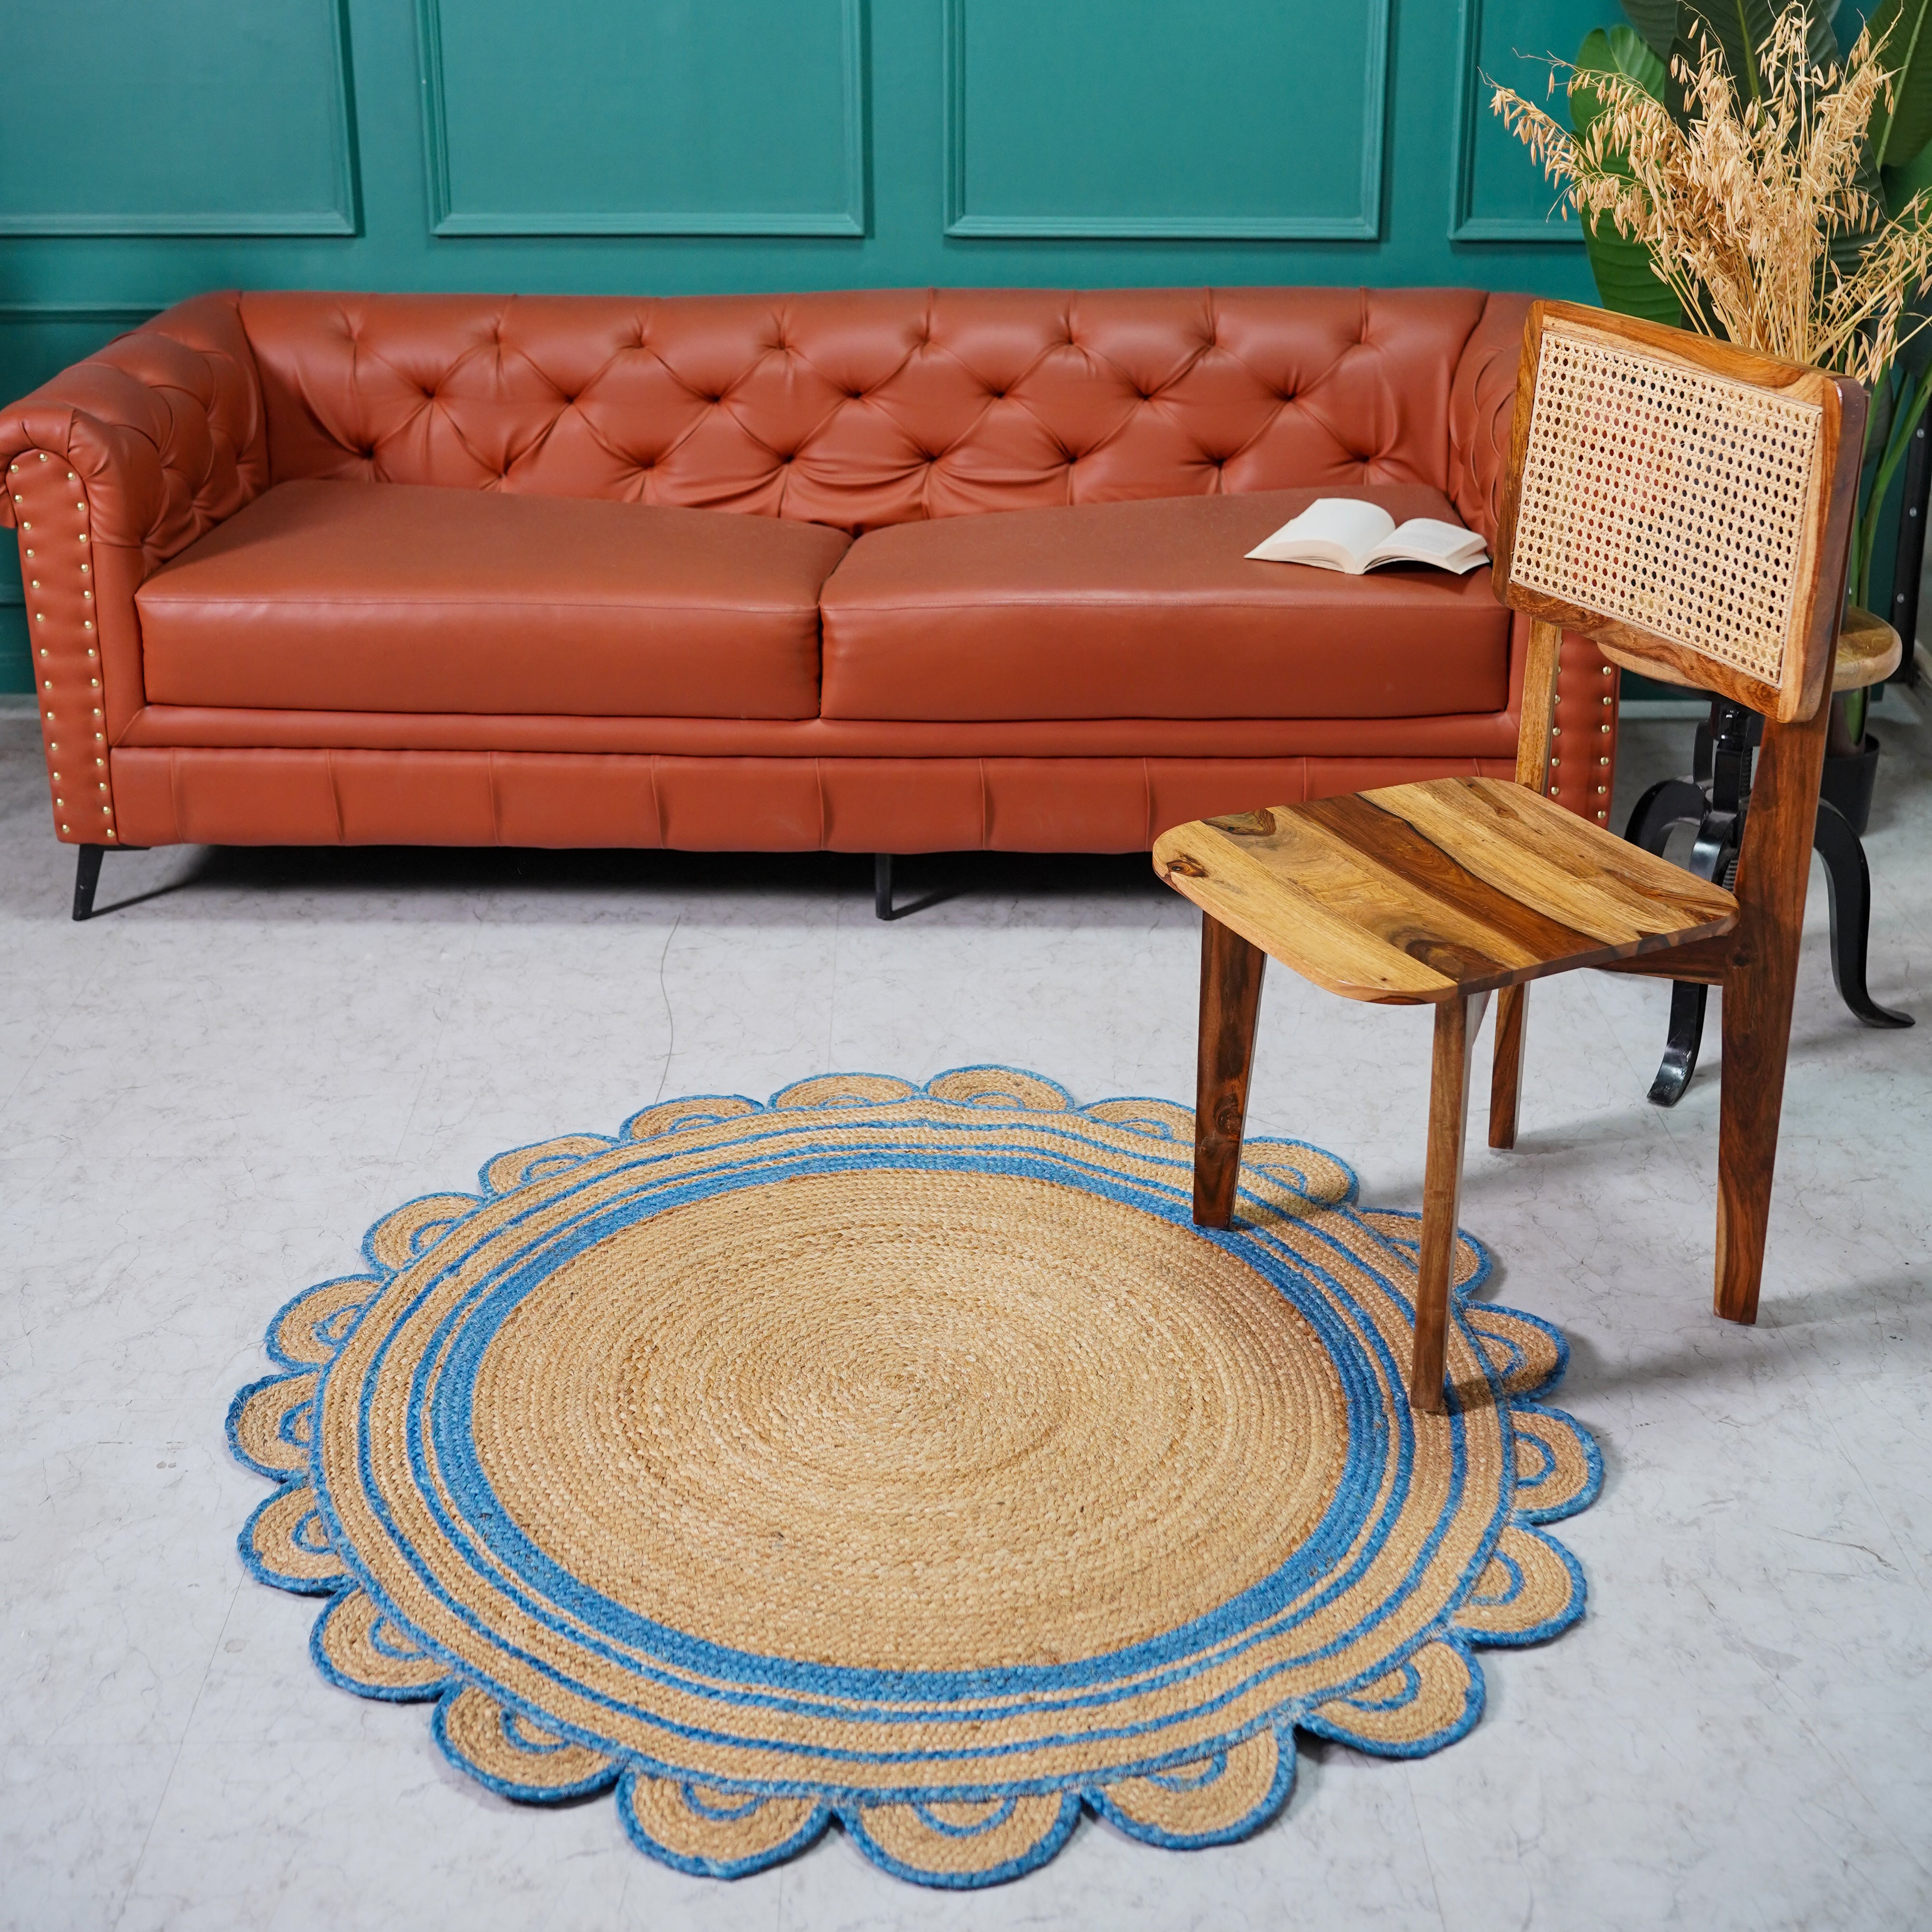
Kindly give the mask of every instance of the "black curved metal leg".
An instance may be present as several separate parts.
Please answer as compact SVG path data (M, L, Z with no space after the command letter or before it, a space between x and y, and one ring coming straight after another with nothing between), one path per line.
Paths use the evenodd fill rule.
M1681 822L1700 823L1710 804L1702 788L1688 778L1670 778L1654 784L1642 796L1631 812L1624 836L1625 840L1652 853L1661 854L1672 827Z
M1694 821L1697 832L1686 869L1706 880L1724 880L1741 845L1751 762L1750 714L1734 702L1715 700L1708 724L1699 728L1694 778L1666 780L1651 788L1638 802L1626 830L1625 839L1660 855L1675 824ZM1708 1009L1709 988L1700 982L1673 982L1666 1049L1647 1097L1654 1105L1673 1106L1681 1100L1696 1068Z
M1865 983L1870 899L1868 866L1858 833L1839 809L1828 800L1820 800L1814 834L1814 847L1825 862L1831 924L1831 962L1834 983L1847 1008L1865 1025L1883 1028L1904 1028L1915 1024L1912 1016L1882 1007L1870 998Z
M1673 982L1666 1051L1647 1096L1651 1103L1665 1107L1673 1106L1680 1100L1696 1069L1706 1018L1708 988L1700 982Z
M1654 1105L1672 1107L1681 1100L1694 1072L1700 1054L1708 1007L1708 987L1697 982L1673 982L1666 1049L1647 1097ZM1721 877L1737 851L1742 832L1739 814L1712 807L1703 814L1686 869L1707 881Z

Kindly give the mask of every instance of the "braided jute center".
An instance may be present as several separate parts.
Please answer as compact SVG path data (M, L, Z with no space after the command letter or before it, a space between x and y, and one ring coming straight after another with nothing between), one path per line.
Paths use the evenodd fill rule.
M468 1418L480 1473L519 1536L583 1587L652 1623L745 1651L836 1667L950 1672L1052 1664L1110 1652L1186 1625L1271 1575L1306 1541L1334 1497L1349 1445L1347 1401L1330 1353L1286 1297L1238 1256L1140 1208L1025 1174L874 1167L804 1175L716 1192L626 1225L548 1271L508 1312L479 1360Z

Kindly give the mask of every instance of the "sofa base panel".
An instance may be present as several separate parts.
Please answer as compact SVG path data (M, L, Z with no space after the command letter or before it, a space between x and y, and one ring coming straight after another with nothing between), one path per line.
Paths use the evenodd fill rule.
M785 759L526 753L120 747L112 755L123 838L130 844L334 845L386 844L916 853L961 850L1100 852L1146 850L1162 830L1193 818L1457 773L1509 777L1513 760L1477 758Z

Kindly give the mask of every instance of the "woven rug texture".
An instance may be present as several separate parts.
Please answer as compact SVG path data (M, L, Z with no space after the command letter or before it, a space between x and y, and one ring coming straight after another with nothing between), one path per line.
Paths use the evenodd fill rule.
M637 1846L680 1870L730 1879L800 1853L835 1823L876 1864L920 1884L968 1888L1015 1878L1054 1856L1087 1814L1140 1841L1183 1850L1244 1838L1287 1802L1298 1730L1393 1757L1433 1752L1466 1734L1483 1708L1480 1649L1543 1642L1582 1614L1582 1574L1546 1527L1594 1499L1601 1466L1588 1433L1549 1402L1568 1352L1550 1324L1475 1298L1492 1265L1480 1244L1460 1237L1446 1414L1417 1416L1406 1400L1418 1228L1413 1216L1363 1208L1347 1166L1298 1141L1251 1138L1232 1230L1192 1225L1192 1113L1160 1099L1078 1104L1036 1073L973 1066L919 1084L875 1074L811 1078L770 1100L707 1096L651 1106L610 1136L566 1136L496 1157L476 1191L428 1196L391 1212L365 1238L366 1271L298 1294L268 1328L275 1372L240 1391L228 1416L235 1454L278 1485L241 1533L242 1558L260 1581L324 1599L310 1648L324 1678L364 1697L428 1702L441 1750L493 1792L541 1804L608 1790Z

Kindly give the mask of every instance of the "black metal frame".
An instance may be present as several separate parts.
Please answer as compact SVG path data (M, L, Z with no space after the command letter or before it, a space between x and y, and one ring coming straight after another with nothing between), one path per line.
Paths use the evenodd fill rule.
M1932 440L1928 440L1927 422L1922 418L1909 445L1903 478L1901 509L1895 554L1891 622L1904 643L1900 664L1888 681L1915 685L1919 681L1916 652L1916 625L1928 518L1928 494L1932 494Z
M1676 825L1688 822L1697 828L1688 868L1696 876L1730 887L1733 883L1748 809L1754 752L1761 736L1763 719L1744 705L1714 698L1708 722L1698 728L1691 778L1664 780L1644 793L1633 810L1624 833L1626 839L1660 856ZM1865 984L1870 898L1868 868L1858 833L1835 804L1820 800L1814 847L1824 861L1828 884L1833 981L1846 1005L1862 1024L1879 1028L1912 1026L1912 1016L1880 1006L1871 999ZM1700 982L1674 982L1666 1049L1648 1096L1654 1104L1669 1107L1681 1099L1695 1070L1702 1042L1709 988Z

